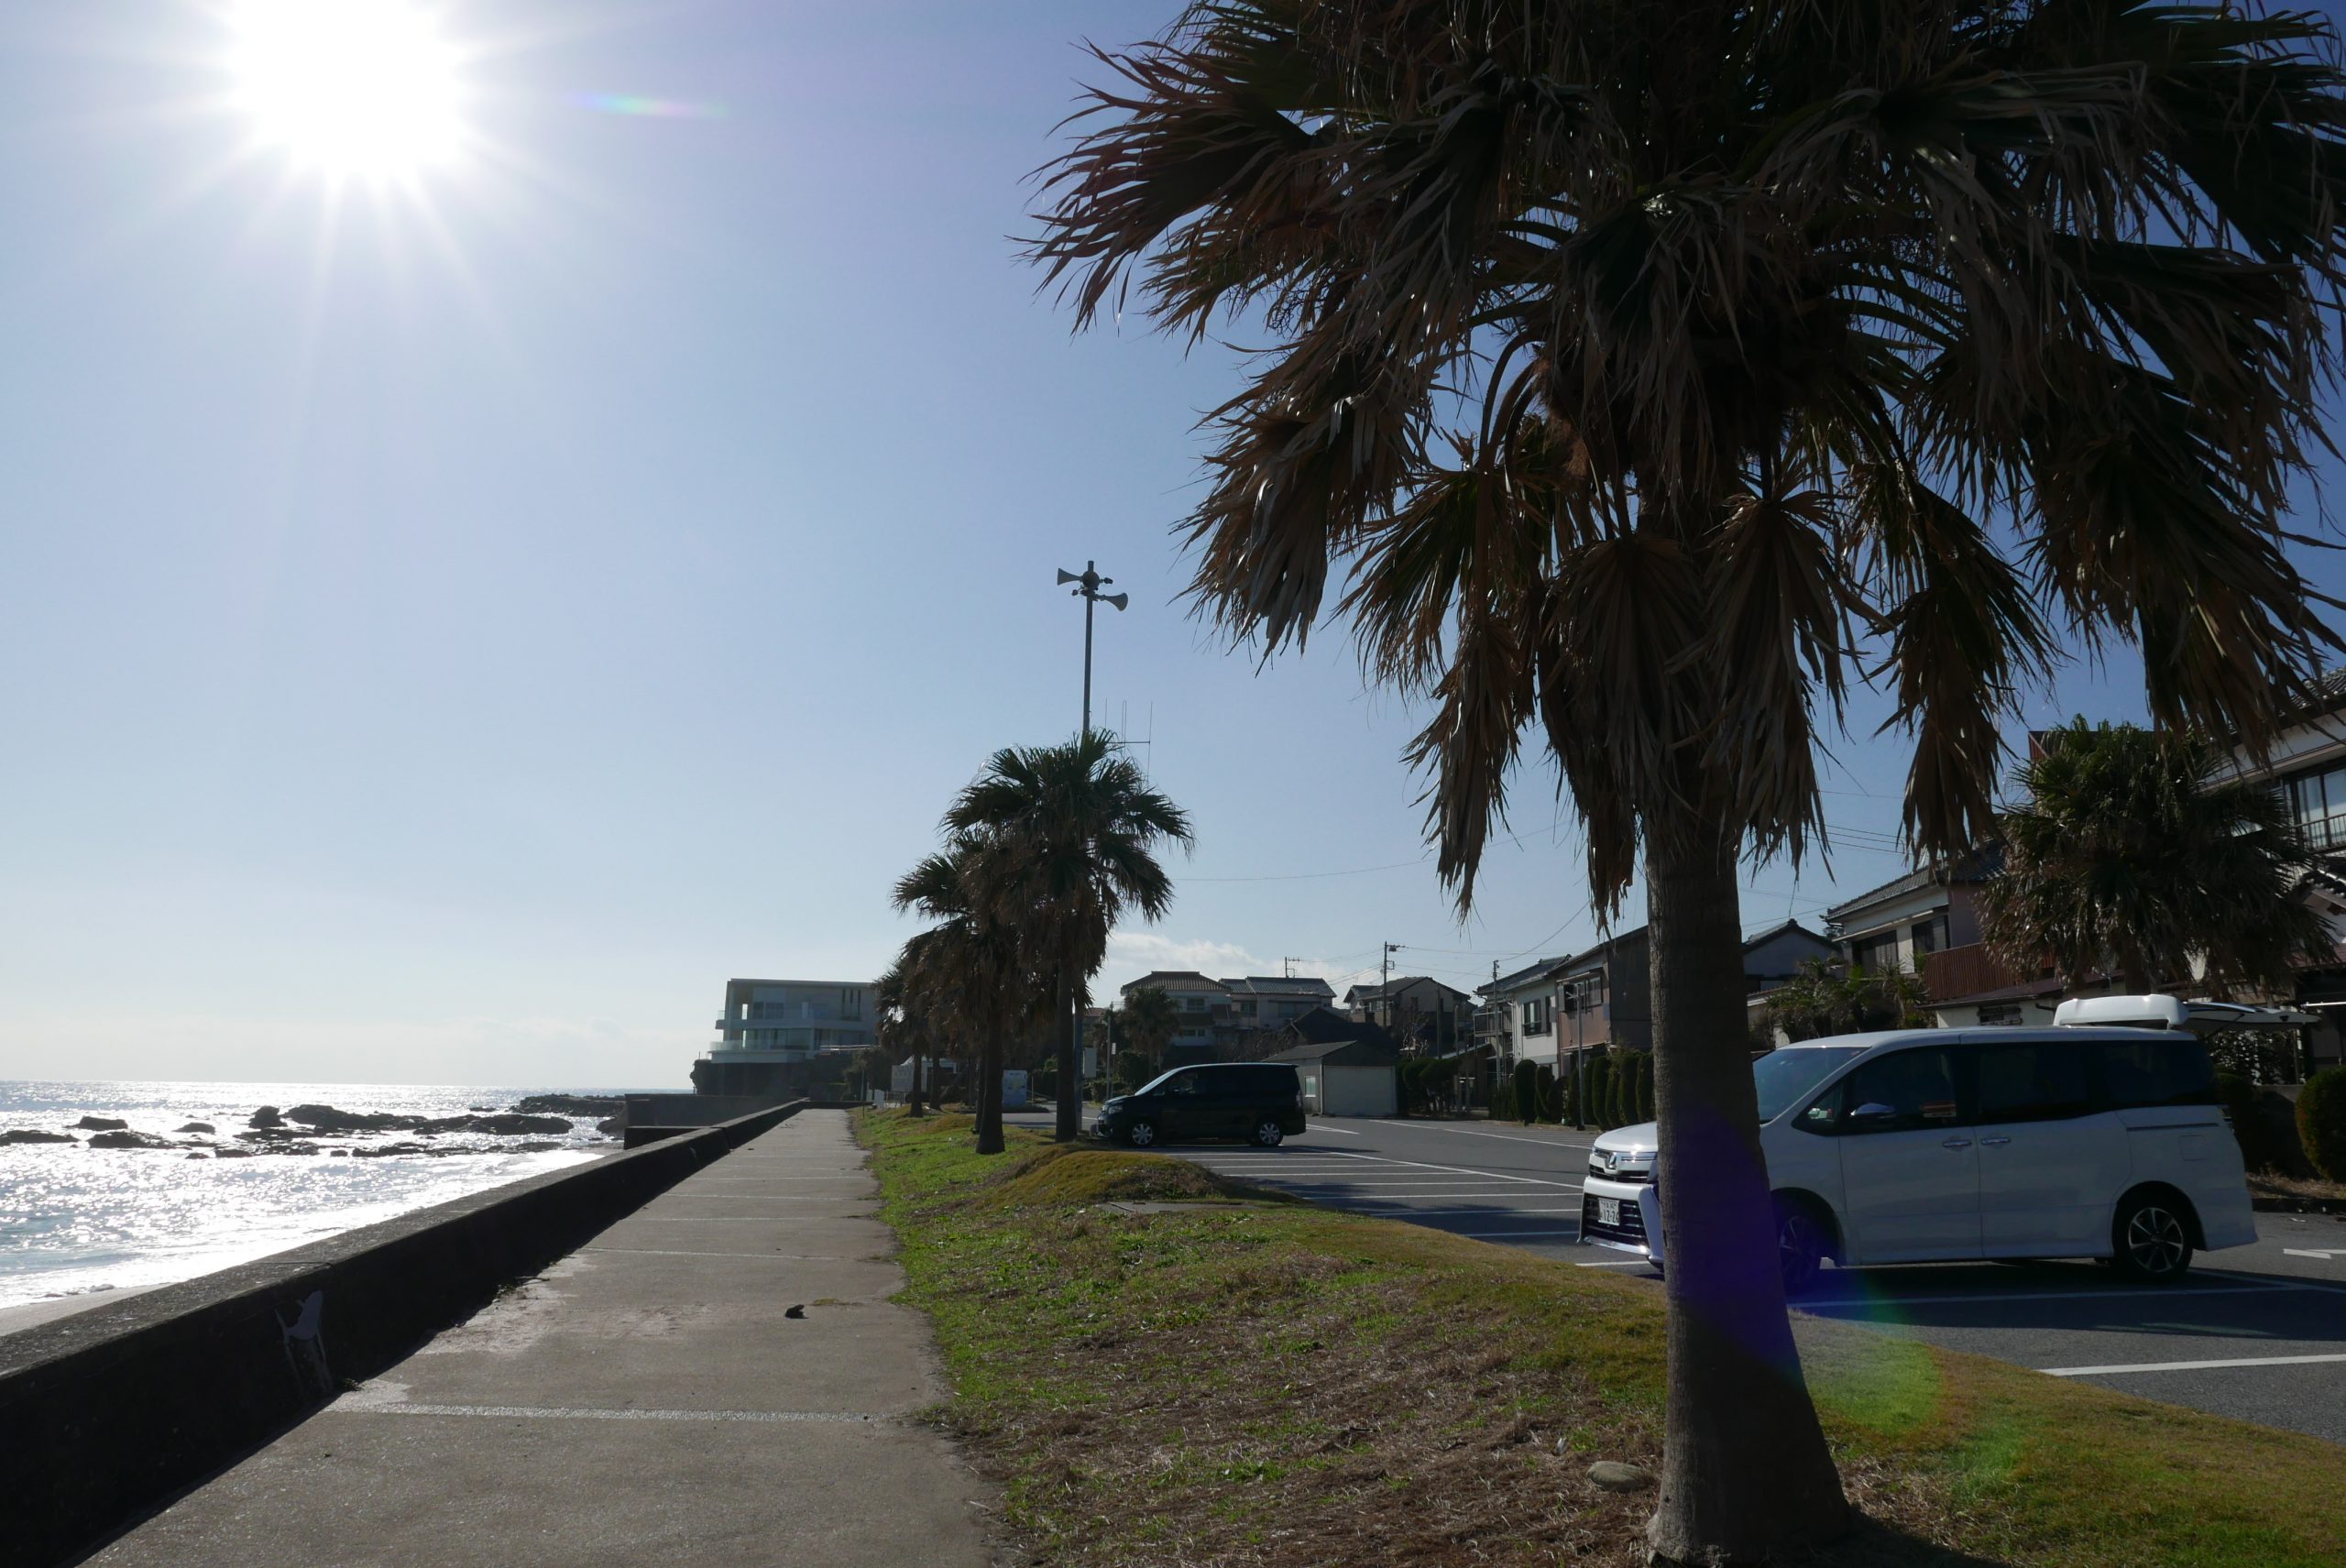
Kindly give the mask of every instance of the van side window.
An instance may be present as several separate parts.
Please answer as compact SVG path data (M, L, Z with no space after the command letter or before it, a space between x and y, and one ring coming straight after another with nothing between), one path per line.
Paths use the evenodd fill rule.
M1844 1081L1837 1131L1846 1135L1936 1129L1958 1124L1960 1116L1953 1051L1945 1047L1920 1047L1897 1051L1861 1065Z
M1205 1087L1204 1073L1198 1071L1180 1073L1165 1085L1164 1092L1169 1095L1193 1096L1201 1093Z
M2094 1108L2088 1080L2087 1050L2075 1043L2020 1041L1976 1048L1975 1060L1979 1124L2066 1120L2088 1115Z
M2204 1045L2194 1037L2180 1035L2166 1038L2102 1042L2097 1047L2102 1080L2102 1103L2111 1109L2217 1103L2214 1070Z

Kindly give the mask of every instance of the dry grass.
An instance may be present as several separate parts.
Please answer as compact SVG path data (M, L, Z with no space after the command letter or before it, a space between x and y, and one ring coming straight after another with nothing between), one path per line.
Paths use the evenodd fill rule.
M1593 1459L1658 1460L1663 1324L1658 1292L1634 1283L1415 1227L1262 1201L1177 1159L1015 1142L1009 1157L979 1161L956 1120L864 1116L917 1303L933 1314L957 1394L943 1418L1004 1484L1007 1527L1029 1562L1104 1567L1639 1563L1649 1497L1599 1493L1585 1477ZM1837 1324L1803 1321L1803 1358L1864 1530L1814 1561L1838 1566L2008 1563L2143 1568L2308 1568L2334 1563L2346 1453L2319 1442L2138 1400ZM1130 1214L1099 1205L1127 1197L1222 1199L1173 1212Z
M2319 1178L2299 1178L2267 1170L2250 1173L2248 1179L2250 1190L2254 1196L2289 1200L2324 1200L2346 1202L2346 1184Z

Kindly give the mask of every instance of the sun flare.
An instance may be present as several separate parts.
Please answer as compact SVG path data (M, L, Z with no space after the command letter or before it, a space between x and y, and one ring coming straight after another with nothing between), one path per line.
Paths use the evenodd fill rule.
M236 0L229 13L237 96L265 140L304 167L333 177L409 179L453 159L464 146L456 51L442 38L433 15L408 0Z

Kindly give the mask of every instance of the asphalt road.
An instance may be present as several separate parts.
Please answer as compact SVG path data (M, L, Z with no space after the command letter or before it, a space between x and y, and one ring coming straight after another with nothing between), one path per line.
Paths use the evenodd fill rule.
M2256 1244L2199 1255L2183 1284L2159 1288L2132 1287L2093 1262L1945 1264L1825 1271L1816 1288L1795 1302L1798 1310L2227 1416L2302 1431L2346 1445L2346 1218L2259 1213ZM1642 1262L1577 1244L1578 1197L1591 1135L1487 1123L1315 1119L1306 1134L1272 1151L1226 1144L1168 1147L1213 1170L1345 1209L1413 1223L1659 1282ZM1047 1125L1047 1113L1014 1119Z

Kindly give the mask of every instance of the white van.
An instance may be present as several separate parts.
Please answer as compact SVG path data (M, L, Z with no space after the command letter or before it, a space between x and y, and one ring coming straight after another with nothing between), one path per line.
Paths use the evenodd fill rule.
M1755 1061L1762 1150L1775 1198L1785 1288L1804 1288L1826 1257L1844 1266L1966 1259L2083 1256L2110 1259L2132 1278L2172 1281L2187 1270L2194 1252L2245 1245L2256 1236L2240 1149L2217 1100L2213 1070L2204 1045L2187 1031L2074 1026L2120 1001L2172 1003L2171 999L2109 998L2089 1008L2066 1003L2054 1027L1905 1031L1822 1038L1784 1047ZM1662 1261L1657 1128L1650 1123L1607 1133L1595 1142L1582 1203L1581 1241Z

